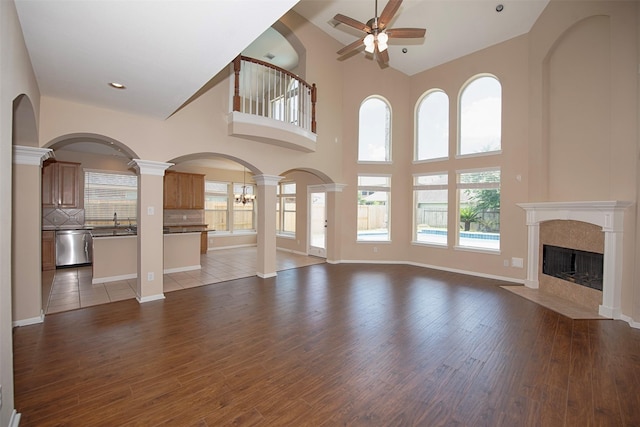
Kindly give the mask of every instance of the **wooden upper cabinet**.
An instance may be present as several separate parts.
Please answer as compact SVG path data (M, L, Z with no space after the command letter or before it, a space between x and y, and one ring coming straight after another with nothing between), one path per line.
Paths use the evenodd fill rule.
M192 174L192 187L193 201L192 203L193 209L204 209L205 205L205 199L204 195L205 187L205 179L204 175L200 175Z
M47 208L70 209L82 208L83 203L80 199L80 192L79 190L81 174L81 165L77 163L65 162L48 162L43 165L42 174L42 206Z
M178 181L179 174L174 172L166 171L164 177L164 202L163 204L165 209L179 209L179 203L178 196L179 192Z
M167 171L164 177L164 209L204 209L204 175L193 174Z

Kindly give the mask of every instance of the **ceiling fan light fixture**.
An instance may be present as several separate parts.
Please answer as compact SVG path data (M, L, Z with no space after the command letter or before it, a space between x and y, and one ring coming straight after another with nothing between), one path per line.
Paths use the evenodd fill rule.
M388 40L388 36L386 33L382 32L383 33L378 34L377 38L378 44L378 50L381 52L387 49L388 47L388 43L387 45Z
M373 53L375 48L375 38L373 34L368 34L363 40L365 47L365 51L369 53Z

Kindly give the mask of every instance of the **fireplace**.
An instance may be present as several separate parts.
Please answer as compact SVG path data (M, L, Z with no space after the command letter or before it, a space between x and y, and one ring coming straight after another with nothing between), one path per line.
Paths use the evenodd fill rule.
M517 204L526 211L526 217L528 233L527 278L524 283L527 287L536 289L540 287L540 274L544 277L542 262L544 255L544 244L561 247L566 246L547 241L542 241L540 234L541 224L549 222L578 222L597 227L602 238L601 250L595 250L587 249L586 252L603 252L602 281L602 292L591 289L585 289L590 292L595 292L598 296L599 301L598 312L603 317L621 319L622 275L623 245L622 243L624 212L633 203L621 201L592 202L550 202ZM549 277L551 281L560 279ZM586 249L578 247L578 251ZM562 233L553 232L554 235Z
M543 249L542 272L547 275L571 282L585 287L602 291L604 258L603 254L556 246L543 244Z

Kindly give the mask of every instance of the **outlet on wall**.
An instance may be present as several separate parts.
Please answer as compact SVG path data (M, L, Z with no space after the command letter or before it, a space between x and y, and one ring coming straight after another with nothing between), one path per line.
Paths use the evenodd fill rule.
M154 279L154 273L152 272L148 272L147 276L147 280L149 281L153 281Z

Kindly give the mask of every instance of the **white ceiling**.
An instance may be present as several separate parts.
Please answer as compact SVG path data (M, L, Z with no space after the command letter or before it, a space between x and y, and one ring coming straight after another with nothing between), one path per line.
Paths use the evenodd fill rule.
M387 28L403 28L407 27L426 28L426 35L424 39L389 39L389 66L408 75L412 75L425 70L528 32L547 4L549 0L404 0L400 8ZM339 13L365 23L375 15L375 0L301 0L293 9L337 40L346 45L355 41L364 34L343 24L337 24L332 18ZM380 0L378 4L378 16L388 1ZM504 9L500 12L496 11L497 4L502 4ZM407 53L401 51L406 47Z
M42 95L72 100L93 105L165 119L173 113L187 100L236 57L246 47L293 6L298 0L127 0L14 0L31 60ZM116 90L107 85L110 81L126 84L127 90Z

